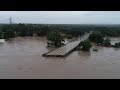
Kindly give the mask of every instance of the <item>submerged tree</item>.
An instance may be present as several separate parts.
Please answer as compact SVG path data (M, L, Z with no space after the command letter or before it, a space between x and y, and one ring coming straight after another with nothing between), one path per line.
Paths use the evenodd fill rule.
M110 46L111 45L110 40L111 39L107 38L103 41L103 45L106 46Z
M102 34L100 32L96 31L94 32L89 36L89 40L98 44L100 44L98 43L102 44L104 40Z
M80 48L84 51L90 51L90 49L92 46L89 40L86 40L82 42L79 44L79 48L81 46L83 48Z
M119 43L115 43L115 46L113 47L120 48L120 41Z
M51 46L58 47L62 45L63 45L64 40L65 41L62 35L60 34L62 33L56 32L52 32L47 35L48 43L47 42L48 46Z

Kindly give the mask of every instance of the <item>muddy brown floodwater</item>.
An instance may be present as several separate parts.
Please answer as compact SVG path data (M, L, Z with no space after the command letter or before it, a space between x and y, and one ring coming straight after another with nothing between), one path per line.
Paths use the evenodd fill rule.
M57 57L42 57L42 54L54 49L55 48L48 48L46 47L46 43L47 41L45 37L25 37L23 38L13 38L9 40L4 44L0 44L0 78L7 79L32 79L70 79L68 78L75 79L98 79L103 78L101 79L108 78L120 78L120 50L118 49L113 48L109 48L93 46L90 52L77 51L73 52L69 55L68 56L63 58ZM120 38L117 39L113 38L112 37L113 42L118 41L120 41ZM95 53L92 49L94 48L98 48L98 51L96 52Z

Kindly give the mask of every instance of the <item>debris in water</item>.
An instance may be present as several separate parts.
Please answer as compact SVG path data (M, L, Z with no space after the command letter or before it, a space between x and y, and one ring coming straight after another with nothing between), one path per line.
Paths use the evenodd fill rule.
M98 49L93 49L93 51L98 51Z

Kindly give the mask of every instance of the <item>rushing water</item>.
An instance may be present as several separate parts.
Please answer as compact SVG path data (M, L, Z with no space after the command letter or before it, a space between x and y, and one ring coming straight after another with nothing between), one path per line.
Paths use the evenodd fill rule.
M13 38L7 41L3 44L0 44L0 78L13 78L11 79L18 78L27 78L25 79L33 78L31 79L40 78L46 78L44 79L51 78L53 79L60 78L58 79L63 78L71 78L75 79L80 78L84 79L91 78L120 78L120 50L118 49L113 48L109 48L93 46L90 52L77 51L73 52L69 55L68 56L63 58L57 57L42 57L42 54L54 49L55 48L48 48L46 47L46 43L47 41L45 37L27 37L23 38ZM115 38L110 39L114 42L116 41L120 41L120 38L115 39ZM98 51L96 52L93 51L94 48L98 48ZM68 42L70 41L66 41L66 43Z

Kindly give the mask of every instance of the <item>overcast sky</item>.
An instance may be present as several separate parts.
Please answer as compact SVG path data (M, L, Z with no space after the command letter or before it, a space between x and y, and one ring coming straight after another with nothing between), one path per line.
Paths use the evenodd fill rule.
M0 23L9 23L9 17L12 17L13 20L11 20L15 23L32 23L49 24L120 24L120 11L0 11Z

